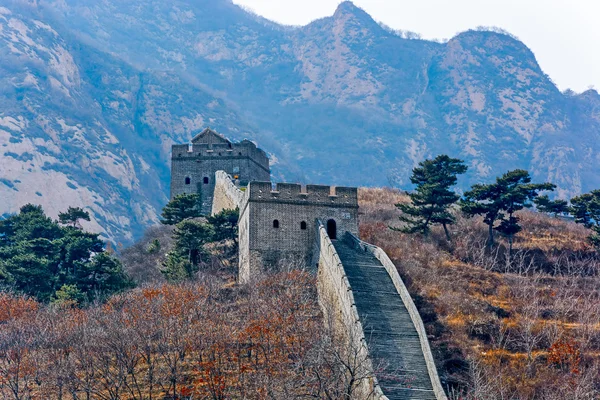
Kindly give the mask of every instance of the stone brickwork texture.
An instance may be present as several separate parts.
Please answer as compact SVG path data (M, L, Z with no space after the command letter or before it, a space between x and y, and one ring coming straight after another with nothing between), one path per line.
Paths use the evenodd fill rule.
M200 195L202 206L202 212L207 215L211 213L215 186L215 172L223 171L230 175L237 184L243 186L252 181L270 181L270 175L269 160L265 152L258 148L252 142L245 140L239 143L233 143L210 129L206 129L194 138L190 144L172 146L171 191L171 199L177 195L185 193L196 193Z
M373 254L387 270L417 329L437 399L445 400L420 317L394 266L382 250L358 240L358 196L356 188L280 183L274 187L270 180L269 161L265 153L250 142L232 143L208 128L194 138L191 145L173 145L172 166L171 197L184 193L200 193L203 212L207 214L239 207L239 282L248 283L266 269L276 268L283 262L285 267L292 266L318 268L317 281L320 304L327 320L340 339L353 348L369 377L373 370L368 348L365 344L364 330L356 307L354 295L341 260L331 239L341 238L347 232L353 235L356 246ZM360 382L355 398L386 400L375 376ZM246 185L245 191L239 188Z
M320 219L334 231L341 234L347 231L358 235L358 207L357 188L352 188L308 185L304 188L297 184L280 183L273 189L271 182L251 182L246 190L247 201L240 210L241 218L247 226L247 231L248 245L240 249L240 280L244 282L245 277L249 277L263 269L275 268L280 262L293 263L297 266L310 266L313 244L316 238L315 220ZM330 235L335 236L333 231Z
M331 330L336 340L344 342L342 349L347 349L349 354L341 354L349 366L354 369L356 375L364 377L373 376L369 379L362 379L359 383L353 398L359 399L388 400L377 383L368 349L366 345L364 330L356 307L353 293L349 282L347 278L341 261L328 235L325 228L319 220L316 224L315 254L318 265L317 284L319 302L328 326Z

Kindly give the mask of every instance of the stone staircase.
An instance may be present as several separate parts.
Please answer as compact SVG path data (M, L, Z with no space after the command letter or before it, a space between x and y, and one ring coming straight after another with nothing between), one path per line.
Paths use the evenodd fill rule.
M379 260L372 255L356 248L344 240L333 240L334 246L342 263L351 286L358 312L364 329L369 351L380 387L389 400L403 399L436 400L435 395L417 332L409 314L388 273Z

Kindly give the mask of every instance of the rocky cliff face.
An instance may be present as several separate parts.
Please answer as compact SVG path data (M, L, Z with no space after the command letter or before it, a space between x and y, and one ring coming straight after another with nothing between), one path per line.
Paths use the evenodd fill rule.
M396 185L407 188L411 167L425 157L445 153L466 159L471 168L461 186L486 180L517 166L531 171L536 180L550 180L558 184L563 197L600 187L600 178L593 169L600 159L600 96L594 90L581 94L561 93L540 68L530 50L518 40L499 33L474 31L463 33L444 44L404 38L385 29L349 2L342 3L334 15L300 28L286 28L253 16L226 0L173 1L135 0L49 0L27 1L9 0L0 10L0 214L14 212L25 202L40 203L53 215L71 205L89 208L94 217L91 228L104 232L105 237L128 242L157 218L157 212L167 200L170 143L187 141L198 130L208 125L235 139L250 138L272 155L277 180L346 185Z

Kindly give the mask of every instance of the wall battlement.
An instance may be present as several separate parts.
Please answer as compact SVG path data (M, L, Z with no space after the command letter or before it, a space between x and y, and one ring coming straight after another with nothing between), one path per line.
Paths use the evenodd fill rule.
M191 160L195 161L226 160L230 159L232 160L249 158L256 163L257 167L269 172L269 164L268 157L264 151L256 147L252 142L246 141L239 143L216 144L212 145L204 143L194 143L182 145L172 145L172 162L187 161Z
M343 236L351 239L352 247L361 252L349 261L359 259L366 251L379 261L390 278L417 330L427 370L433 386L432 392L437 400L447 400L437 374L421 319L393 264L382 250L358 240L358 188L280 183L274 185L270 182L269 161L264 152L248 141L234 144L215 132L207 129L195 137L190 145L173 145L171 195L182 193L198 193L201 198L203 212L216 214L223 210L239 208L238 234L239 254L239 282L249 283L263 271L282 266L317 267L319 300L324 314L337 328L355 356L359 356L361 367L372 378L360 380L354 397L372 400L387 400L374 373L364 329L356 304L353 290L341 259L336 250ZM362 268L360 264L350 262L348 266ZM366 279L362 272L358 279ZM382 284L377 277L375 284Z
M189 194L194 193L200 196L202 214L209 215L212 211L215 186L215 172L223 171L230 175L237 185L245 186L249 181L261 181L270 180L270 173L269 160L265 152L248 140L244 140L238 143L232 142L211 129L206 129L193 138L189 144L172 145L171 199L180 194Z
M358 197L357 188L342 187L318 185L309 185L303 186L299 184L289 183L278 183L274 186L269 182L251 182L248 187L249 197L249 201L300 204L306 204L329 207L358 207Z

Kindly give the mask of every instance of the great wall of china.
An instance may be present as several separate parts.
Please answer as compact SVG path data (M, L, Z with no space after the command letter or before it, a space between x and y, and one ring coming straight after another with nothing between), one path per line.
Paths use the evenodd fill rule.
M250 143L234 144L208 128L195 137L190 145L173 146L172 196L195 191L201 194L203 210L214 214L226 209L239 209L239 282L251 284L253 276L261 269L285 260L298 263L316 272L319 301L326 320L339 340L343 340L358 362L355 367L368 379L361 379L354 396L358 399L405 399L446 400L422 320L395 266L383 250L358 239L358 189L323 186L278 183L274 189L272 182L261 180L268 168L263 152ZM236 153L238 146L245 149Z

